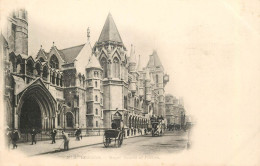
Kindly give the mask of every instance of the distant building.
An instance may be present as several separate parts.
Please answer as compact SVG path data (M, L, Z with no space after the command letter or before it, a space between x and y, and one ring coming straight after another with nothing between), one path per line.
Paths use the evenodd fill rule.
M140 55L138 60L133 46L131 46L130 55L127 54L127 49L122 40L111 14L108 15L105 23L98 40L92 49L89 39L90 35L89 29L87 34L86 43L68 48L60 49L56 47L54 42L49 51L45 51L41 46L35 58L28 56L28 29L27 12L24 10L18 10L11 15L8 19L8 25L6 33L1 35L1 50L5 67L5 93L4 97L5 107L5 112L7 119L6 124L11 127L22 131L32 128L46 129L57 128L61 128L72 129L77 127L86 128L110 128L112 122L126 129L133 128L145 128L152 115L165 117L164 87L169 80L169 76L164 73L164 69L155 50L151 55L146 67L140 66Z
M180 100L178 99L174 96L170 94L166 94L168 95L165 95L165 106L166 118L167 124L177 124L181 126L182 128L185 124L185 109L183 104L183 100L182 99Z

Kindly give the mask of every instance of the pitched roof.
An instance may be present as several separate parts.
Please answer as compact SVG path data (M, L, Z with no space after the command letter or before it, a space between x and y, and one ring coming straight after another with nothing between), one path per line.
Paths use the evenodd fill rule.
M2 43L4 47L7 47L8 46L8 42L7 41L1 32L0 39L1 44Z
M163 67L160 60L156 51L154 50L152 54L152 56L151 54L148 62L147 67Z
M117 28L111 14L109 13L107 17L106 21L104 25L101 33L99 37L98 42L113 41L121 43L123 43Z
M102 69L102 68L96 56L94 55L93 54L90 58L90 59L86 67L87 69L90 68L97 68Z
M60 50L57 49L60 54L60 55L66 62L71 63L73 62L80 52L84 46L86 44L83 44L76 46L68 48L67 48Z

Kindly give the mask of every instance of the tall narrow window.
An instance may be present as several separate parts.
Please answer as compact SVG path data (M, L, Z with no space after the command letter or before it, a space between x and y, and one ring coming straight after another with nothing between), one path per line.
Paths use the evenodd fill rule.
M103 57L101 60L101 65L103 69L103 73L105 73L103 75L105 79L107 76L107 59Z
M96 94L95 99L95 101L98 101L98 96Z
M96 80L95 82L95 86L97 89L97 84L98 84Z
M158 88L159 78L159 77L156 73L156 84Z
M96 127L98 127L98 121L96 121Z
M50 58L50 67L53 68L58 69L59 67L59 63L58 59L55 55L51 55L53 56Z
M98 109L96 109L96 115L98 115Z
M71 112L67 112L66 115L67 128L68 127L73 127L73 116Z
M29 75L33 75L33 69L34 71L33 62L32 60L28 60L27 62L26 69L27 70L26 74Z
M115 77L116 78L120 78L120 66L119 59L115 57L113 61L113 73Z

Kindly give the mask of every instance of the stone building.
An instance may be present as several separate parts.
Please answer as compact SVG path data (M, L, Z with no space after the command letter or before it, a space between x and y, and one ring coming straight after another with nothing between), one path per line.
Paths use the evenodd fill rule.
M5 85L5 91L4 100L5 104L6 124L21 131L32 128L44 129L59 128L73 129L77 127L84 128L110 128L113 122L126 129L135 128L145 128L149 122L151 116L165 116L164 87L169 80L168 75L164 74L164 69L155 50L151 55L146 67L140 66L140 54L137 62L136 54L133 46L131 46L129 56L127 49L122 40L111 14L108 15L98 40L92 48L89 40L90 33L88 28L86 43L68 48L62 49L57 48L54 42L49 51L45 51L41 46L36 56L28 56L28 27L27 12L24 10L17 10L8 19L8 24L6 32L1 35L1 42L2 62L4 63Z
M184 127L185 123L185 110L184 105L182 99L178 99L174 96L170 94L166 94L165 97L165 108L166 118L167 124L176 124L181 126L179 127Z

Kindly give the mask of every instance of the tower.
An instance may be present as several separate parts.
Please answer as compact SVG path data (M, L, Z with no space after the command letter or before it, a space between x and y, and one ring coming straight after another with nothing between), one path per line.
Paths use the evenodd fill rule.
M159 98L158 108L158 112L156 114L157 116L161 116L165 117L165 109L164 92L165 92L164 88L167 82L165 79L166 75L164 73L164 69L158 56L157 51L154 50L152 54L150 55L149 60L147 66L147 67L149 70L154 81L154 90L157 94Z
M99 62L95 56L96 55L92 55L90 58L88 63L86 67L87 85L86 90L87 94L87 102L86 100L87 106L87 114L86 112L87 118L87 127L92 127L96 128L99 127L103 127L102 118L103 120L103 108L102 110L103 105L102 86L102 69Z
M27 11L24 9L14 10L13 12L8 18L7 30L6 32L7 40L9 44L10 50L10 52L14 51L17 54L23 54L28 55L28 20Z
M127 54L126 49L116 26L111 14L109 13L107 17L104 25L98 40L95 44L94 49L96 55L100 63L103 70L103 88L104 94L103 99L104 99L103 103L104 119L104 127L111 127L112 121L120 125L123 120L124 116L123 115L126 110L124 107L124 99L128 94L128 89L126 85L128 84L128 67L127 58L126 54ZM114 117L120 117L119 119L115 119Z

